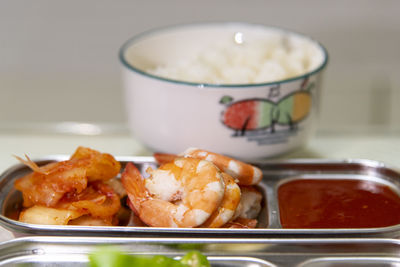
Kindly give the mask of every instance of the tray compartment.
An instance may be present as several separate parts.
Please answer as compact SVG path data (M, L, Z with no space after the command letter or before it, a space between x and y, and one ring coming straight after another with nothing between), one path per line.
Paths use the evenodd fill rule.
M283 228L343 228L350 224L354 228L367 228L392 226L400 223L400 195L398 187L390 181L377 177L353 174L349 175L348 174L338 175L323 174L321 175L305 175L284 179L277 184L276 191L280 216L280 222Z
M188 228L127 227L123 225L112 227L66 226L51 226L27 224L18 222L16 210L20 209L22 201L22 194L15 190L13 185L15 180L29 172L29 168L20 164L13 166L2 174L0 178L0 224L12 231L16 236L36 234L49 235L57 235L114 236L123 237L128 235L132 237L143 236L186 236L211 237L216 236L223 237L228 236L262 238L266 237L275 238L324 236L325 237L369 237L392 238L400 236L400 224L387 227L371 228L317 229L297 229L281 228L278 195L279 186L294 179L361 179L378 182L388 186L396 193L400 195L400 174L394 170L378 162L367 160L346 160L342 161L320 160L287 160L262 162L254 163L262 169L264 177L258 188L264 196L262 209L258 219L259 223L257 229ZM149 167L157 168L153 157L115 157L122 163L122 170L127 162L134 162L143 173ZM65 160L69 156L62 155L60 156L51 156L47 158L35 161L39 166L53 161Z

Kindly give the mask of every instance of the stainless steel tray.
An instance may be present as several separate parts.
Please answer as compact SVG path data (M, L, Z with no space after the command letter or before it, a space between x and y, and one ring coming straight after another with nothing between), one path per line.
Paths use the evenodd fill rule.
M272 161L256 163L263 171L264 178L259 187L263 193L265 201L259 217L259 224L257 229L191 228L166 228L117 226L113 227L71 226L51 226L22 223L11 218L22 202L22 196L13 186L15 180L30 171L26 166L18 164L5 171L0 178L0 224L11 231L17 236L34 234L35 235L116 236L120 237L159 236L202 237L226 237L230 236L259 238L318 237L368 237L391 238L400 237L400 224L388 227L374 228L317 229L282 229L280 222L279 209L277 201L277 188L282 181L295 177L300 179L314 177L335 179L336 178L352 178L378 181L390 186L394 191L400 194L400 174L393 169L379 162L368 160L345 160L341 161L306 159L297 160ZM149 166L156 167L153 157L117 157L123 167L128 162L134 162L142 172ZM65 160L69 156L51 156L44 159L34 160L40 165L53 161Z
M100 245L104 245L116 247L123 252L132 255L164 255L174 258L178 258L190 250L196 249L206 255L213 267L222 266L246 266L250 267L285 266L317 267L338 266L400 266L400 241L391 239L264 239L208 238L204 239L188 238L115 238L77 237L24 237L0 244L0 266L87 266L88 254Z

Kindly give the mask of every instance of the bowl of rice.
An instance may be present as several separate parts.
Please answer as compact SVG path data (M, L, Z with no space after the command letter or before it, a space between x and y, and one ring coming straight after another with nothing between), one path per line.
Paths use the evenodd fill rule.
M294 32L274 27L244 23L227 23L202 23L174 26L147 31L128 40L120 49L119 57L122 64L124 95L129 127L136 138L149 148L157 152L178 153L183 151L188 147L199 147L243 159L249 160L273 157L290 151L306 144L314 132L321 86L321 77L328 60L326 49L318 42L307 36Z

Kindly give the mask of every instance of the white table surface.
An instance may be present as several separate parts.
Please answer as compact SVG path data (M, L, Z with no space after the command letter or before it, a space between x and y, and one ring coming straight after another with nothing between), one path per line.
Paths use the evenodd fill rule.
M76 147L80 145L86 146L116 155L121 156L151 155L151 152L144 147L136 140L127 133L95 135L53 134L39 133L27 133L23 131L2 131L0 134L0 173L17 162L13 155L22 156L27 153L31 158L39 158L45 156L59 154L69 154L73 153ZM372 131L364 131L355 133L348 132L346 133L321 132L316 134L314 138L303 148L282 157L280 158L309 158L342 159L367 159L376 160L384 163L393 168L400 170L400 133L380 133ZM0 242L6 240L13 239L13 235L8 231L0 227Z

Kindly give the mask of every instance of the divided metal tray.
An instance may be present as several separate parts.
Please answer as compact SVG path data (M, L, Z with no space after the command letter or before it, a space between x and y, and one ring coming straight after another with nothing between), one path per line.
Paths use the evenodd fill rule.
M0 224L11 231L17 236L28 235L109 236L120 237L199 237L204 238L208 237L265 238L300 238L304 237L311 238L347 237L360 238L395 238L400 236L400 224L387 227L373 228L316 229L285 229L281 227L277 197L277 190L282 181L293 179L317 178L338 179L361 179L370 180L387 185L400 195L400 174L395 170L379 162L368 160L348 160L338 161L328 160L301 159L297 160L290 160L272 161L256 163L263 171L264 177L259 187L264 196L263 208L260 214L258 227L254 229L198 228L166 228L117 226L113 227L71 226L53 226L22 223L14 219L17 211L22 202L22 194L15 190L13 185L15 180L30 171L28 167L20 164L13 166L4 172L0 178ZM149 166L156 167L153 157L116 157L122 164L122 168L128 162L134 162L142 172ZM51 156L34 162L40 165L53 161L65 160L69 156Z

